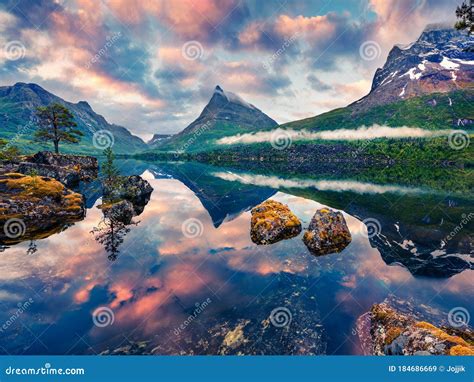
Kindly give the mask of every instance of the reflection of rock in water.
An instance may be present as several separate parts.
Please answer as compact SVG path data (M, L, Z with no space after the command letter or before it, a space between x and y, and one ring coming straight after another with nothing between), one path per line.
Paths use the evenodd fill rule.
M120 186L103 184L104 197L103 202L98 208L102 210L104 217L96 228L90 232L94 234L96 241L103 245L108 254L108 259L113 262L117 259L119 252L119 248L123 243L125 237L130 231L129 225L136 225L140 222L134 222L133 217L141 214L148 203L153 189L148 182L137 175L124 177Z

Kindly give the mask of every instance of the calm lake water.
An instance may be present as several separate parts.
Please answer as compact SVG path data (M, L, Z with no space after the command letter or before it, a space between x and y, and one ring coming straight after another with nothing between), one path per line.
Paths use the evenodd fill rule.
M97 183L83 186L88 206L87 217L58 234L33 242L24 242L5 249L0 254L0 337L0 354L338 354L361 354L355 323L358 317L387 298L419 310L436 324L446 323L449 310L463 306L473 317L472 304L474 293L473 275L472 228L470 221L449 240L443 240L472 210L472 200L437 190L389 184L376 184L345 179L311 179L247 173L197 164L151 164L127 161L119 164L125 174L139 173L149 181L154 190L143 212L122 232L115 232L120 240L112 254L97 239L97 229L104 229ZM250 239L250 209L268 198L287 204L306 228L315 211L324 206L342 211L352 234L352 242L343 252L316 257L309 252L299 236L268 246L256 246Z

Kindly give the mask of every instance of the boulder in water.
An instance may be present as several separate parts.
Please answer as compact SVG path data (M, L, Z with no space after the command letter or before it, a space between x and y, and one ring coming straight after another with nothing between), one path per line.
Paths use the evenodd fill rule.
M370 332L372 339L372 343L370 353L374 355L419 355L423 354L438 355L474 355L474 335L471 329L466 326L462 328L442 327L438 327L425 321L419 321L415 316L408 313L402 313L385 303L373 305L369 313L370 323Z
M252 217L251 220L251 238L254 243L263 245L275 243L279 241L297 236L301 231L301 222L291 211L288 206L273 200L267 200L251 210Z
M342 251L351 242L352 238L344 217L341 212L334 211L327 208L324 208L317 210L312 219L308 228L303 237L303 240L310 252L316 255L324 255Z

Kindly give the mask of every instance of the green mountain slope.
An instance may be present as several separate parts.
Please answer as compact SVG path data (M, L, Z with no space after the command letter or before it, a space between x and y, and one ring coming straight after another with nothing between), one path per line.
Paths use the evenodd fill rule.
M108 123L104 117L94 112L88 103L83 101L74 104L66 101L35 84L18 83L12 86L0 87L0 138L6 139L26 153L32 152L42 149L52 150L52 144L40 144L33 141L33 136L36 129L36 124L34 116L35 109L40 106L45 106L53 102L57 102L66 106L73 114L78 127L84 134L79 144L72 144L60 143L60 152L70 153L98 154L102 152L101 148L109 141L114 140L114 150L119 153L131 153L145 150L147 146L140 138L131 134L126 128ZM96 146L94 146L94 133L105 130L107 133L96 135Z
M370 126L374 124L385 125L392 127L407 126L433 130L440 129L474 129L474 88L444 93L436 93L412 98L380 106L376 106L362 112L355 112L353 106L338 109L313 117L285 124L280 127L291 129L306 129L310 131L321 130L332 130L341 128L354 129L363 126Z

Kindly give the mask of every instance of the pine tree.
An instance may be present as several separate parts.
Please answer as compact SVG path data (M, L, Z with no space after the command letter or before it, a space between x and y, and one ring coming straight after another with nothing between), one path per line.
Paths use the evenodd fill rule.
M78 143L83 133L79 130L75 129L77 126L72 113L64 106L58 103L54 103L44 107L37 107L36 116L38 120L39 127L35 134L36 141L50 142L51 141L54 143L55 153L59 154L59 142L64 141L72 143Z
M117 168L114 163L115 155L112 149L109 147L103 151L104 156L105 155L106 159L102 166L102 171L104 179L104 183L109 187L113 188L118 186L120 177L119 176L119 172Z

